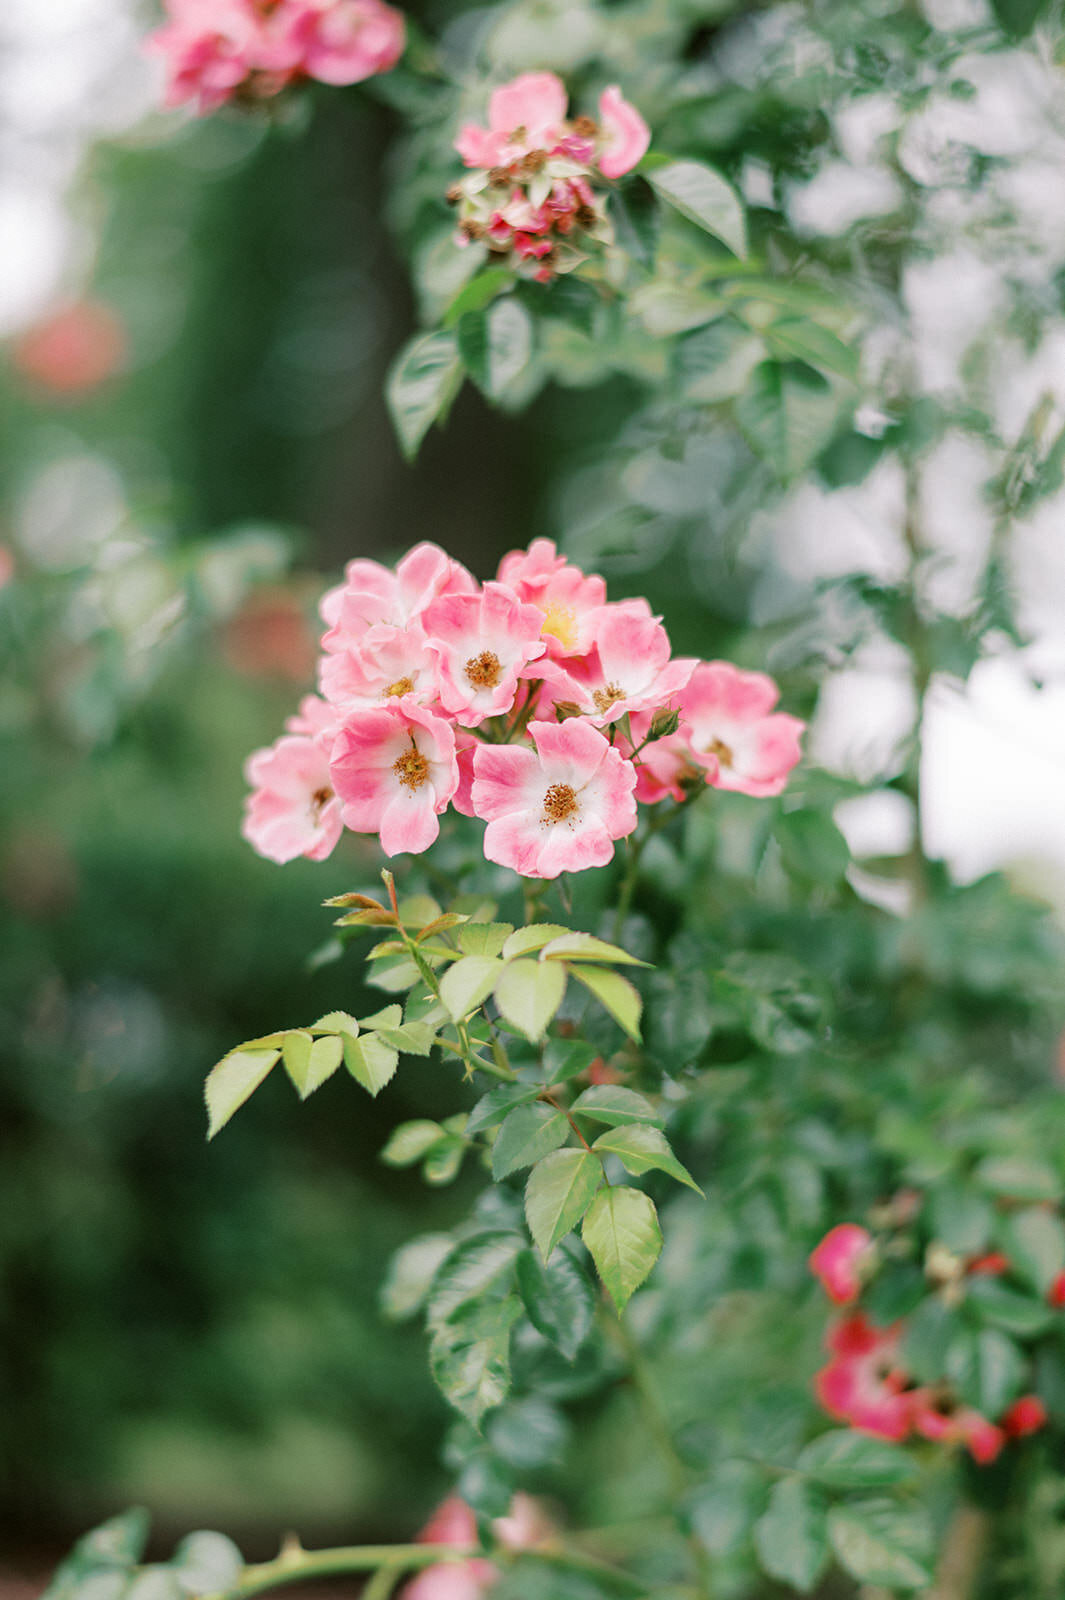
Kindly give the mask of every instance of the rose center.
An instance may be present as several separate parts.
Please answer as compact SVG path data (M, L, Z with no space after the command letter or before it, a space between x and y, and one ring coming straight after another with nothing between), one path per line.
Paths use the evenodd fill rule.
M468 680L475 689L493 689L500 683L502 668L498 656L490 650L485 650L478 655L467 660L465 664L465 672Z
M568 652L576 648L578 635L576 614L573 609L552 601L546 608L545 618L541 630L542 635L549 635L556 638Z
M311 812L313 820L317 824L325 807L334 797L334 790L326 784L314 791L311 797Z
M544 795L543 810L543 821L552 825L570 818L580 809L576 793L570 785L558 783L549 786Z
M605 714L615 703L624 698L625 692L623 688L615 683L610 683L603 688L595 691L592 697L597 711L601 714Z
M386 697L400 697L412 692L414 688L414 682L411 677L406 676L397 680L388 686L384 692Z
M412 793L427 781L429 773L429 764L426 758L413 744L411 749L403 753L393 764L393 770L402 785L409 789Z
M706 753L714 755L723 767L732 767L734 759L732 748L720 740L714 737L706 748Z

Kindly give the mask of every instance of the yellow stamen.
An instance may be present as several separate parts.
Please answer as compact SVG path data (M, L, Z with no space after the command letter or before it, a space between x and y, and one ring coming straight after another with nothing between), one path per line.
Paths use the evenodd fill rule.
M465 664L465 672L468 680L475 689L493 689L500 683L502 667L498 657L493 651L485 650L475 657L470 658Z
M574 789L569 784L553 784L545 791L543 808L543 821L551 825L570 819L579 809L579 803Z
M403 785L413 792L427 781L429 773L429 763L413 743L412 737L412 748L399 757L393 765L393 770Z

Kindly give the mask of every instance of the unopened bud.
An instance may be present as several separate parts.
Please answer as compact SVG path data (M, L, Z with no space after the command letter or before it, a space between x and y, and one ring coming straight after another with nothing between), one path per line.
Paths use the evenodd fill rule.
M926 1251L924 1267L926 1276L931 1282L944 1286L958 1282L965 1275L965 1265L962 1258L939 1241L932 1241Z
M557 720L561 723L569 719L581 716L581 708L573 701L553 702Z
M672 735L677 732L680 721L680 712L673 708L665 707L658 710L653 716L647 737L648 742L655 741Z

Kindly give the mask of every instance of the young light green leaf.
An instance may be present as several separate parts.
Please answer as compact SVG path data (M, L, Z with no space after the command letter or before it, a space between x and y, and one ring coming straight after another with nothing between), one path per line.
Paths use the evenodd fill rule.
M818 1492L798 1478L785 1478L774 1485L767 1510L754 1527L754 1542L760 1565L769 1576L805 1594L811 1591L825 1568L829 1556L824 1499Z
M615 1186L600 1188L582 1223L582 1236L605 1286L620 1314L633 1293L645 1280L658 1258L663 1242L655 1206L649 1196L635 1189Z
M233 1541L223 1534L209 1531L200 1531L188 1535L177 1547L171 1564L180 1589L187 1594L197 1596L223 1593L235 1586L244 1569L244 1559L239 1549Z
M561 1239L579 1223L593 1200L602 1180L601 1162L585 1149L560 1149L540 1160L530 1173L525 1194L525 1213L530 1232L546 1263Z
M289 1077L301 1098L305 1097L305 1088L314 1038L309 1032L302 1030L292 1030L283 1035L282 1054L282 1063Z
M343 1055L343 1041L348 1035L327 1035L315 1039L308 1057L305 1076L302 1086L297 1085L301 1098L305 1099L333 1075L340 1065Z
M537 951L559 936L569 933L571 931L560 925L546 924L533 924L526 927L516 929L506 940L502 948L502 957L507 960Z
M514 930L510 923L467 923L458 934L458 942L463 954L470 956L499 956L507 940Z
M448 1233L435 1233L418 1237L399 1249L392 1258L380 1294L382 1311L388 1320L401 1321L414 1314L424 1302L440 1265L453 1248L454 1240Z
M648 1099L632 1090L619 1085L595 1085L583 1091L571 1106L571 1112L611 1126L642 1123L661 1127L662 1119Z
M214 1066L206 1079L205 1096L209 1117L208 1139L213 1138L265 1079L282 1054L280 1048L273 1047L265 1049L233 1051Z
M494 956L470 955L460 959L451 966L440 981L441 997L453 1021L460 1021L481 1004L491 992L504 968L504 963Z
M507 1114L517 1106L536 1099L540 1091L538 1086L512 1083L502 1083L488 1091L474 1106L469 1114L466 1132L471 1135L491 1127L503 1121Z
M429 1055L436 1040L436 1028L425 1021L409 1020L395 1027L378 1025L377 1034L379 1038L400 1052L424 1057Z
M562 1000L566 985L566 970L559 966L523 958L506 965L494 987L494 996L503 1017L532 1041L536 1041L543 1037Z
M525 1250L517 1258L516 1268L518 1289L530 1320L538 1331L558 1348L566 1359L572 1361L591 1330L595 1312L595 1291L587 1275L566 1251L559 1251L550 1264L546 1264L534 1250Z
M370 1030L382 1027L395 1028L401 1024L403 1015L402 1007L398 1004L392 1003L373 1014L362 1019L361 1024L362 1029Z
M327 1014L314 1023L309 1030L312 1034L329 1033L350 1034L357 1037L359 1031L359 1022L347 1013L342 1011L334 1011Z
M914 1460L896 1445L850 1429L833 1429L814 1440L802 1451L797 1464L799 1471L830 1488L863 1489L892 1486L910 1479L917 1469Z
M458 1174L467 1148L466 1143L460 1138L449 1135L428 1154L423 1169L423 1175L426 1181L436 1186L444 1186L452 1182Z
M702 1190L674 1154L665 1136L659 1128L646 1124L634 1124L609 1129L594 1141L592 1149L617 1155L627 1170L634 1176L639 1176L650 1170L660 1170L702 1195Z
M520 1105L509 1113L502 1124L492 1149L492 1170L497 1182L510 1173L533 1164L566 1142L571 1128L564 1114L556 1108L540 1101L529 1105Z
M645 966L649 964L633 956L619 946L607 942L585 932L577 931L568 931L562 935L553 939L542 948L540 954L540 961L571 959L586 961L618 963Z
M345 1065L354 1078L372 1095L376 1096L394 1075L398 1064L398 1051L371 1032L357 1038L345 1037L343 1041L343 1053Z
M734 254L742 258L747 254L746 220L743 204L735 191L719 173L702 163L689 160L680 160L647 169L645 175L658 194L685 216L726 245Z
M403 451L408 460L413 460L426 433L436 420L443 420L461 385L463 370L454 333L438 331L416 337L405 346L390 370L386 384L387 404Z
M449 1138L445 1131L438 1123L425 1119L417 1119L399 1125L394 1130L381 1152L381 1160L389 1165L401 1168L408 1167L420 1161L436 1146Z
M928 1562L931 1551L931 1533L923 1514L917 1508L905 1508L883 1499L836 1506L828 1513L828 1528L832 1546L843 1568L860 1582L902 1590L921 1589L932 1581Z
M629 981L609 969L574 964L567 967L572 976L581 981L619 1024L629 1037L638 1042L640 1038L640 1019L642 1002L638 992Z

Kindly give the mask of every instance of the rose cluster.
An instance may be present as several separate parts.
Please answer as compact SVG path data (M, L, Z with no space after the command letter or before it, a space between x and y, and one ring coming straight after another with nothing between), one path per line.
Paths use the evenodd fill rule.
M583 115L569 120L566 88L551 72L530 72L495 90L489 99L489 127L464 124L454 145L471 173L451 187L447 198L458 208L458 243L484 241L493 253L544 282L585 260L580 246L588 241L609 245L614 237L602 196L594 187L597 175L614 180L632 169L647 151L650 135L645 121L613 85L600 94L598 121Z
M616 842L637 827L637 803L686 798L707 784L763 797L780 793L800 756L801 720L773 709L779 694L771 678L725 663L673 657L667 633L645 600L607 601L605 581L570 564L547 539L503 557L496 580L479 585L467 570L432 543L419 544L392 571L368 559L349 563L343 584L323 597L319 694L306 697L278 743L251 756L246 771L251 786L242 832L260 853L276 861L329 856L343 829L378 834L385 855L422 852L432 844L448 806L485 821L484 855L527 876L546 878L610 862Z
M833 1303L851 1308L829 1325L825 1342L831 1360L815 1377L815 1393L827 1413L859 1430L896 1442L915 1434L930 1440L965 1445L976 1462L986 1465L996 1459L1008 1439L1036 1432L1047 1422L1047 1411L1037 1394L1018 1397L996 1421L960 1401L949 1384L918 1385L905 1370L903 1346L905 1323L901 1319L886 1327L877 1325L856 1305L878 1262L878 1246L869 1232L858 1224L844 1223L830 1230L810 1256L810 1266ZM999 1274L1009 1269L1008 1260L997 1252L958 1263L963 1277ZM1048 1290L1049 1303L1060 1306L1065 1300L1064 1273Z
M166 103L172 107L194 100L201 115L236 97L252 100L271 97L296 79L311 78L336 86L355 83L394 67L406 43L403 14L379 0L165 0L169 21L146 40L146 48L164 57L168 73Z

